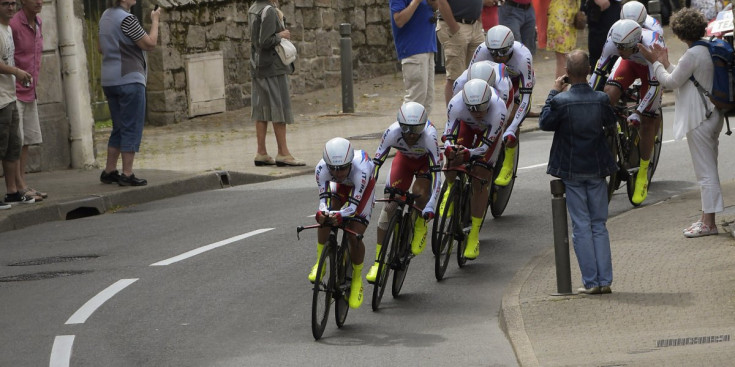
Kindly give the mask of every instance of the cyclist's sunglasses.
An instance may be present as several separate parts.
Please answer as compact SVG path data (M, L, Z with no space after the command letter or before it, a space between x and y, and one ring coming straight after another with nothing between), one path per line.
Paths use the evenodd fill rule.
M496 57L504 57L508 55L509 55L512 50L512 46L509 46L504 48L498 49L489 49L491 56Z
M346 170L350 168L351 166L351 162L346 164L338 166L331 165L327 165L329 170L334 172L338 172Z
M617 50L633 50L637 49L637 43L629 44L614 43Z
M422 133L424 129L424 125L415 125L399 124L402 132L404 134L410 134L419 135Z
M487 101L477 105L466 105L466 106L470 112L483 112L488 110L490 101L489 100Z

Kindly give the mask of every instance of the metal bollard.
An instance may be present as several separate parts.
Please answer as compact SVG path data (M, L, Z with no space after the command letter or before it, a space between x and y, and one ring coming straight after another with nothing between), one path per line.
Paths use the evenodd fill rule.
M350 36L351 34L351 24L347 23L342 23L340 26L340 33L341 37L340 42L341 66L341 79L342 101L342 109L343 113L354 113L353 80L352 57L352 44Z
M557 284L557 292L552 295L569 295L573 294L571 284L571 277L567 220L567 215L566 200L564 196L565 190L565 185L561 179L555 179L550 182L550 186L552 195L552 213L554 237L555 257Z

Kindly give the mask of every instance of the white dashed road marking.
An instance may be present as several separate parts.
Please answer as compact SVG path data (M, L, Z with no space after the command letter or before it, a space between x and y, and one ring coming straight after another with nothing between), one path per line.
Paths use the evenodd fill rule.
M189 251L177 256L151 264L150 266L163 266L172 264L214 249L249 237L275 229L273 228L266 228L253 231L226 239L215 243L200 247L196 249Z
M70 364L71 353L75 335L61 335L55 337L54 343L52 349L50 358L49 367L68 367Z
M135 279L122 279L118 281L99 293L88 301L80 308L67 320L65 324L81 324L85 322L89 316L105 302L111 298L116 294L131 284L138 280L137 278Z

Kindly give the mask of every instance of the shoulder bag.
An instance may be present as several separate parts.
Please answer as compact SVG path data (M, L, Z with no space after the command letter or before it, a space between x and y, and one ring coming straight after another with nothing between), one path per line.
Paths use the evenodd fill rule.
M280 42L281 43L275 46L275 50L282 62L286 65L290 65L296 60L297 56L297 50L295 46L289 40L285 38L281 38ZM261 23L267 10L273 6L269 5L266 5L261 12ZM279 22L285 30L285 26L279 18Z

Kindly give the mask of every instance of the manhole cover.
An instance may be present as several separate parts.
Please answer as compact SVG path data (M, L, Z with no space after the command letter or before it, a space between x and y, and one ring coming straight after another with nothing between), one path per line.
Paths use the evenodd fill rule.
M79 256L60 256L41 258L18 262L8 265L11 266L25 266L44 265L48 264L69 262L86 260L95 259L99 257L98 255L83 255Z
M0 282L14 282L25 281L40 280L77 275L84 274L92 271L55 271L53 272L42 272L36 273L15 275L15 276L0 277Z

